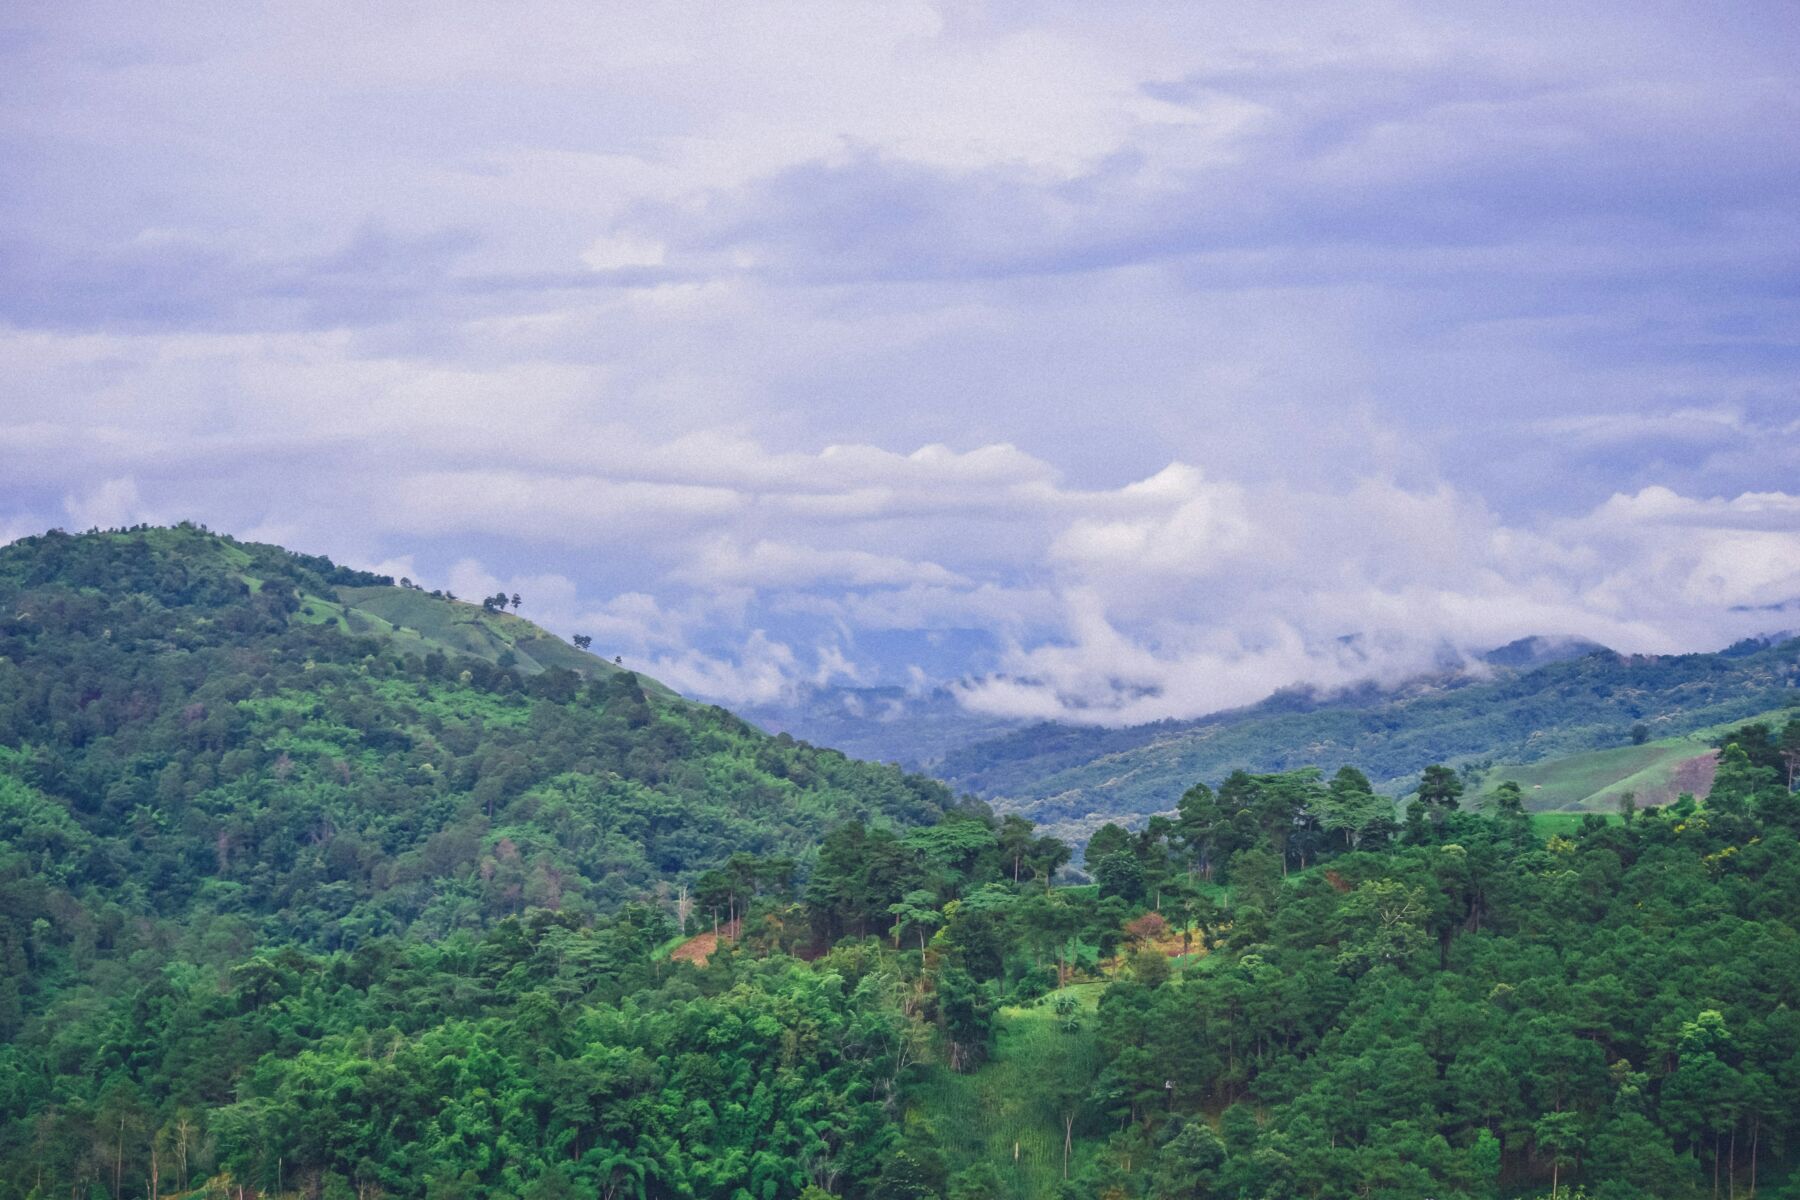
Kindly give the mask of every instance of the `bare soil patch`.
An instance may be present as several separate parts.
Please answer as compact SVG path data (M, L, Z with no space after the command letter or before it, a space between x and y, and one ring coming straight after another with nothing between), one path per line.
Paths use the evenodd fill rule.
M690 962L703 968L712 954L716 952L720 941L735 941L739 934L740 922L734 921L721 926L717 935L710 931L691 938L677 946L670 954L671 960Z

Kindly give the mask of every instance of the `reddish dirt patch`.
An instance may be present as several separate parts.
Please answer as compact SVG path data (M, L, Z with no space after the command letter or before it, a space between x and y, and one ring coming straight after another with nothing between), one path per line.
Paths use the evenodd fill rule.
M1711 790L1718 764L1719 751L1710 751L1705 754L1685 761L1678 766L1671 785L1671 794L1660 803L1672 803L1682 791L1690 793L1703 799Z
M671 960L690 962L703 968L712 954L716 952L720 940L735 941L739 932L739 922L730 922L720 927L719 935L709 932L692 937L675 948L670 955Z
M1330 887L1340 893L1346 893L1351 890L1350 885L1335 869L1329 869L1324 872L1324 878Z

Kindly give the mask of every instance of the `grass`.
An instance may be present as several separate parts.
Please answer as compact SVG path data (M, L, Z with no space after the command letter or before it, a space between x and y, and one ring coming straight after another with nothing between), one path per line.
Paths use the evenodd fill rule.
M1535 812L1530 814L1533 833L1542 839L1554 836L1572 837L1578 830L1583 820L1593 814L1588 812ZM1619 816L1611 814L1599 814L1610 822L1619 821Z
M915 1106L908 1119L928 1121L942 1138L952 1175L984 1160L998 1169L1008 1200L1036 1200L1052 1193L1062 1176L1064 1124L1056 1096L1064 1090L1088 1091L1101 1065L1094 1029L1094 1011L1103 983L1081 983L1064 988L1031 1007L1004 1007L998 1014L997 1046L993 1059L976 1072L960 1075L939 1064L915 1093ZM1064 1033L1054 1009L1056 996L1071 995L1080 1003L1080 1030ZM1069 1163L1072 1175L1098 1150L1098 1139L1084 1138L1078 1124Z
M1619 747L1551 759L1523 766L1497 768L1492 772L1487 793L1505 779L1519 783L1531 808L1547 810L1581 810L1599 806L1605 797L1634 780L1641 796L1650 797L1672 787L1682 764L1708 753L1704 742L1684 737ZM1666 803L1647 797L1646 803Z
M509 654L512 665L526 675L561 666L588 677L607 675L622 669L610 661L577 648L522 617L509 613L485 611L479 604L444 599L419 590L382 586L337 588L339 600L330 610L346 605L350 609L349 631L374 634L391 639L399 650L423 656L436 650L452 657L474 657L497 663ZM646 690L672 697L674 692L656 681L640 675Z
M1726 732L1759 721L1782 724L1794 714L1785 708L1701 729L1683 735L1549 759L1525 765L1496 767L1489 772L1481 794L1484 799L1504 780L1519 782L1530 808L1575 813L1614 810L1622 793L1634 792L1639 807L1671 804L1682 790L1702 791L1710 777L1701 760L1710 757L1713 741Z

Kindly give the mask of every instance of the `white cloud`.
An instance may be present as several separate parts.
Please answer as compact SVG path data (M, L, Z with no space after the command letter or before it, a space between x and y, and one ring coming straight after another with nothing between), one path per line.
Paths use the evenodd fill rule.
M160 523L164 520L146 506L139 492L136 481L131 476L106 480L81 495L71 494L64 499L64 507L74 528L81 530L92 528L118 528L143 523Z
M790 647L769 638L762 630L754 630L728 655L710 655L694 650L665 655L655 655L640 663L629 658L624 665L642 670L679 690L734 704L763 704L790 697L805 671Z
M660 241L628 235L614 235L596 239L581 255L581 260L592 269L600 271L634 267L655 267L664 264L667 249Z
M800 590L827 583L855 587L915 585L958 586L966 581L935 563L911 561L901 557L851 549L825 550L798 544L760 540L747 547L720 538L700 546L688 563L671 575L679 581L704 585L739 585L778 590Z

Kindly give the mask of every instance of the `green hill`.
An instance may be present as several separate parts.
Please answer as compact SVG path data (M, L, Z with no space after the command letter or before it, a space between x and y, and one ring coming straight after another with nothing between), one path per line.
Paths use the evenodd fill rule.
M805 856L828 825L852 815L909 822L934 818L950 801L941 785L760 732L720 709L696 704L560 641L524 619L418 591L312 557L182 527L25 539L0 550L0 776L9 779L12 822L50 821L60 832L42 844L62 877L96 886L129 863L142 880L146 909L171 915L197 909L304 932L351 918L370 932L471 926L554 895L560 904L604 908L678 883L740 851Z
M517 615L487 610L480 605L389 584L342 585L332 589L336 605L307 600L297 615L307 621L337 622L344 632L382 636L400 652L422 656L435 652L508 666L527 676L555 668L571 670L588 677L605 676L624 669L576 647ZM676 694L658 682L639 676L645 686L670 697Z

